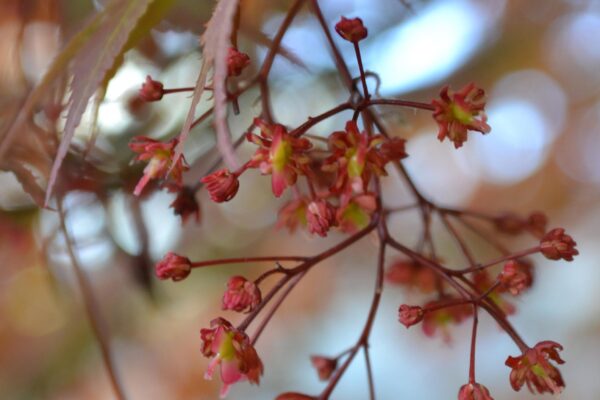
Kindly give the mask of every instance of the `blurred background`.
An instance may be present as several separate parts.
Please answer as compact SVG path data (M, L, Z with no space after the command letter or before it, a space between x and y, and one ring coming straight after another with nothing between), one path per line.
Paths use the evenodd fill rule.
M537 271L534 288L514 301L519 312L511 319L528 344L551 339L564 345L562 373L567 384L563 399L594 400L600 399L600 267L600 155L600 6L600 2L589 0L471 0L407 1L410 11L398 0L323 0L323 12L332 29L340 16L361 16L370 33L362 44L365 68L381 76L380 95L429 102L447 82L456 90L472 80L487 90L490 135L471 134L461 150L437 141L435 122L425 113L384 107L380 111L394 134L408 138L406 166L421 191L440 204L483 211L547 212L551 227L563 226L576 239L580 253L573 263L551 262L533 256ZM166 139L178 132L188 110L188 95L169 95L161 102L144 105L135 100L137 91L148 73L170 88L194 84L201 60L197 37L211 13L213 2L178 0L165 18L137 48L128 52L99 106L97 138L89 156L98 183L72 185L65 200L66 220L81 264L90 279L108 328L117 366L129 399L216 399L220 382L202 379L208 361L200 353L199 331L219 314L235 322L240 317L220 310L220 297L230 274L257 276L269 265L226 266L196 271L184 282L156 281L150 272L156 260L172 249L196 260L247 255L314 254L344 238L334 233L325 240L275 230L276 210L284 203L270 195L270 180L255 173L245 173L236 199L217 206L200 192L201 221L182 224L169 207L172 195L154 190L138 200L130 195L142 167L130 163L129 139L137 134ZM82 301L55 211L38 209L11 172L0 172L0 399L112 399L112 391ZM288 298L256 346L266 368L260 388L241 383L232 388L230 399L269 399L288 389L316 395L323 386L310 364L309 354L335 355L354 343L364 323L372 293L376 253L376 238L366 238L353 248L317 266ZM396 321L399 303L421 301L419 295L388 285L373 333L371 354L379 399L453 399L468 377L469 322L454 328L452 344L425 337L418 326L408 331ZM7 0L0 2L0 128L4 131L26 96L61 47L104 2L88 0ZM270 79L274 115L282 123L292 127L348 98L317 23L305 6L282 41L305 64L305 68L277 57ZM508 355L517 355L519 349L485 316L478 336L477 375L497 400L528 399L530 394L512 392L504 362ZM265 38L272 37L284 17L289 1L243 0L240 46L254 61L242 79L251 77L266 53ZM205 170L215 140L209 122L193 130L185 155L194 167L185 179L195 183ZM368 395L363 356L358 356L334 393L333 399L365 399ZM261 108L253 89L240 99L241 114L230 118L232 131L241 134ZM403 243L415 244L419 230L419 216L408 213L392 218L392 229ZM399 206L413 201L393 173L385 183L388 204ZM77 132L73 147L82 150L94 135L92 112L88 112ZM456 255L453 242L438 228L433 232L441 253L451 262ZM349 114L341 114L317 126L315 133L324 135L342 128ZM531 238L498 238L518 250L532 245ZM76 177L83 169L73 155L62 168ZM352 47L339 41L340 48L357 76ZM484 260L494 256L489 248L476 248ZM250 146L241 148L241 155L253 151ZM40 160L39 173L49 166Z

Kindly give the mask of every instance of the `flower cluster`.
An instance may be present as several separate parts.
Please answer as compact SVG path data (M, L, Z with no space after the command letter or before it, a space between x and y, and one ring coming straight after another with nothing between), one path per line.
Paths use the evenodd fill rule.
M450 342L450 327L473 318L469 381L458 390L458 400L493 400L489 390L475 380L475 352L479 312L486 311L524 352L520 357L508 357L505 364L511 368L510 383L517 392L526 383L531 391L558 393L565 387L561 374L551 362L564 363L558 354L561 344L548 341L529 347L512 326L507 316L515 312L511 297L520 295L534 284L533 265L524 257L541 252L547 259L572 261L577 254L576 243L561 227L547 231L547 217L538 211L524 217L511 213L496 215L443 208L430 201L418 191L401 162L407 156L405 139L391 136L377 119L372 106L407 106L430 112L438 126L438 139L443 142L447 137L458 149L468 139L468 131L490 132L485 111L485 92L471 83L454 93L447 85L430 104L394 99L373 99L369 93L358 43L367 37L368 32L361 19L342 18L335 26L336 33L353 44L361 76L352 82L362 82L364 97L353 86L351 99L293 128L278 123L268 110L263 110L262 118L255 118L251 127L236 143L250 142L253 152L235 171L214 165L194 187L182 186L182 174L188 168L183 157L174 159L179 141L177 137L165 143L142 136L133 139L129 147L138 154L137 160L148 162L134 192L138 196L151 179L171 180L161 185L177 195L171 206L184 222L192 216L200 220L200 208L196 198L198 188L205 188L213 202L220 203L230 201L237 195L244 172L253 169L270 178L273 197L291 196L279 207L277 225L293 232L300 228L316 236L326 237L334 228L348 236L341 242L314 256L241 257L195 262L174 253L168 253L156 266L157 278L178 281L186 278L194 268L212 265L266 261L278 265L253 280L237 275L229 277L222 299L222 310L247 314L237 328L221 316L200 332L203 355L211 359L205 377L210 380L219 368L222 384L221 396L225 397L232 383L247 380L257 385L263 372L263 365L254 347L256 340L289 292L309 269L369 234L376 236L380 250L377 267L377 283L368 320L356 344L335 358L314 354L310 360L318 375L328 386L318 397L291 391L280 394L276 400L307 400L327 397L360 348L365 350L368 362L369 336L385 282L415 290L409 294L422 297L421 305L400 304L397 319L407 328L420 323L425 336L439 336ZM515 235L527 232L539 240L539 245L514 253L473 227L473 232L497 249L501 255L483 264L450 220L455 218L465 223L464 216L487 221L495 236ZM418 244L412 247L400 243L388 228L389 214L412 209L420 210L423 225ZM391 163L407 179L416 199L413 205L393 209L385 203L383 186ZM441 259L431 229L432 216L440 216L449 234L453 236L466 261L463 267L445 264ZM354 115L342 128L322 138L311 132L312 126L342 111L353 111ZM227 52L227 78L240 76L251 61L247 55L232 47ZM139 96L146 101L158 101L166 94L188 89L164 89L162 84L147 77ZM280 275L280 280L263 296L259 286L265 278ZM395 261L385 271L386 247L402 253L402 258ZM256 319L260 323L251 340L245 331ZM279 262L299 262L295 267L285 268ZM233 88L239 82L231 78L225 82ZM266 77L259 74L256 81L264 85ZM235 107L238 94L231 94Z

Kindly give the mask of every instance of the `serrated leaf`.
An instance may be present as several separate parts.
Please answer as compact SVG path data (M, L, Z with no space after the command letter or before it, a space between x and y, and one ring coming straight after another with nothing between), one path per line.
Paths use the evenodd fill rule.
M88 42L77 54L73 61L71 68L72 73L71 94L68 103L68 108L64 131L50 175L46 192L45 205L49 202L62 162L67 153L72 138L90 99L104 80L106 75L112 67L116 59L123 50L130 34L153 0L112 0L102 13L100 25Z
M230 45L230 38L233 26L233 21L239 0L220 0L217 4L211 18L208 22L205 30L201 37L202 54L203 58L202 64L193 95L189 111L179 137L179 142L174 156L175 160L182 155L183 147L193 123L197 106L204 91L209 70L213 68L213 88L215 115L214 122L217 133L217 146L223 157L225 164L232 170L237 169L238 165L231 139L227 121L227 96L225 83L227 76L227 67L226 60L228 49Z

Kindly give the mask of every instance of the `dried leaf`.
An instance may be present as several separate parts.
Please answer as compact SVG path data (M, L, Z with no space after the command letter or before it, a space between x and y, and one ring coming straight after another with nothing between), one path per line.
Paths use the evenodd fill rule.
M217 145L227 166L231 169L237 169L238 163L232 143L227 121L227 99L226 86L227 70L226 59L233 25L233 21L239 0L219 0L201 38L201 42L203 59L201 69L196 84L192 99L191 106L179 137L179 143L175 151L174 160L182 155L183 147L193 123L196 109L205 87L209 70L213 68L213 88L215 115L215 126L217 133Z
M67 116L63 134L50 176L46 193L45 206L49 202L53 187L56 181L61 164L67 153L71 140L91 97L102 83L106 75L114 64L115 60L123 50L129 36L134 29L138 21L144 14L152 0L113 0L102 13L103 17L100 23L100 27L94 32L87 45L80 50L74 59L71 68L73 74Z

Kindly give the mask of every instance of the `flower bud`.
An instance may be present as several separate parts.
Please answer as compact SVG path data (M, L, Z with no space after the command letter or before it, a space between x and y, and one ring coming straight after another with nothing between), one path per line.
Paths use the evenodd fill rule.
M228 76L239 76L242 72L244 68L250 64L250 59L248 55L244 53L239 51L233 47L228 48L227 62L227 66Z
M484 386L478 383L469 383L462 386L459 391L458 396L458 400L493 400L490 394L488 389Z
M148 75L139 92L139 97L145 101L148 102L158 101L161 100L164 94L163 83L154 80Z
M532 278L529 270L514 260L509 260L504 266L502 271L499 275L498 278L501 284L505 286L510 293L515 296L527 288L531 286Z
M349 19L342 16L339 22L335 25L335 29L338 34L344 39L351 42L356 43L363 39L367 37L368 31L364 26L362 20L358 18Z
M180 256L170 251L155 267L156 275L160 280L171 279L174 281L179 281L187 277L192 269L191 261L186 257Z
M540 242L540 248L543 255L547 258L553 260L563 259L567 261L572 261L574 256L580 254L576 248L575 250L576 243L571 236L565 234L565 230L562 228L555 228L544 235Z
M251 312L261 301L261 293L258 287L252 282L241 276L232 276L227 283L227 288L224 294L222 302L222 306L224 310L232 310L238 312Z
M330 227L335 224L335 210L326 200L314 200L307 206L307 216L308 228L311 233L315 233L325 238Z
M202 178L201 182L205 184L211 198L215 202L223 202L231 200L237 193L239 186L239 182L236 175L231 173L228 169L222 169Z
M424 316L424 310L419 306L410 306L403 303L399 308L399 321L408 328L411 326L421 322Z

